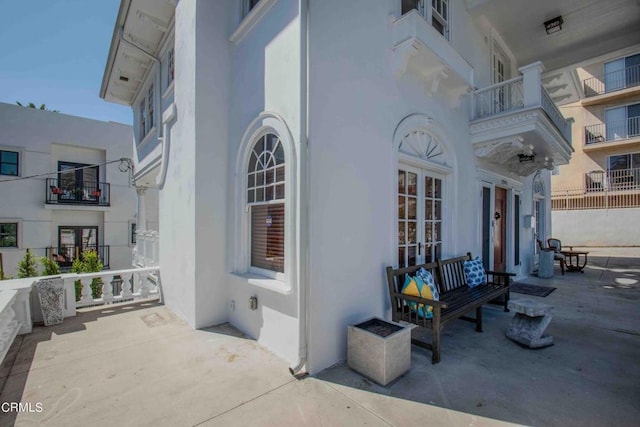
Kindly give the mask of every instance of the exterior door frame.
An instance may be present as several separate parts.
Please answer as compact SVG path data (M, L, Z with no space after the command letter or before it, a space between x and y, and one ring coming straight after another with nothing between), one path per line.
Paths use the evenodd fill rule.
M481 180L479 186L479 195L480 193L478 212L480 212L478 224L478 236L480 244L480 248L485 268L493 269L495 261L493 249L495 245L495 220L493 216L495 212L495 188L503 188L506 192L506 200L505 207L506 211L505 226L505 271L514 272L513 269L517 267L515 264L515 245L516 245L514 228L515 226L514 213L515 193L522 197L520 190L510 183L502 179L500 185L496 184L493 179L490 180ZM485 196L489 195L489 201L488 205L490 214L488 227L489 235L488 241L484 233L487 229L485 210L486 208L485 201ZM484 260L488 252L488 260Z
M426 219L425 216L425 208L426 194L424 181L426 176L441 180L441 198L440 219L441 223L439 239L440 244L440 248L436 255L436 258L442 258L446 250L449 250L450 230L450 222L449 213L447 209L447 193L448 189L447 174L419 162L399 160L396 169L396 184L394 193L395 219L395 224L394 228L395 232L394 259L398 262L398 266L402 265L399 261L399 250L400 246L399 229L399 224L401 220L398 210L399 202L399 183L398 172L401 170L417 174L417 190L416 195L417 199L416 226L416 244L421 244L420 248L416 247L416 265L432 261L425 259L426 251L425 243L426 237L424 229ZM409 256L405 253L405 260ZM405 234L405 243L408 238Z

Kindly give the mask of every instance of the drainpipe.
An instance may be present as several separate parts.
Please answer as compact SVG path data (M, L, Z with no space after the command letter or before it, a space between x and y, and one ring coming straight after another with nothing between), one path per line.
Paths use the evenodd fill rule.
M159 58L131 41L124 38L124 27L118 27L118 36L120 41L142 53L142 54L156 63L157 69L154 78L154 110L158 112L161 111L160 94L161 70L161 62ZM158 126L158 139L163 145L162 167L161 172L157 179L157 183L162 189L166 175L166 165L169 148L168 138L165 139L167 128L166 122L172 119L175 115L175 106L173 106L172 112L163 114L162 121L162 126ZM166 121L164 116L165 116L170 117Z
M308 166L308 60L309 0L301 0L299 3L300 7L301 49L300 118L301 122L300 129L300 187L299 208L300 220L299 224L300 242L300 257L298 277L299 337L299 344L298 359L295 366L289 368L290 373L297 378L301 378L307 375L305 368L308 354L308 286L309 282L308 255L309 250L308 243L308 199L309 189Z

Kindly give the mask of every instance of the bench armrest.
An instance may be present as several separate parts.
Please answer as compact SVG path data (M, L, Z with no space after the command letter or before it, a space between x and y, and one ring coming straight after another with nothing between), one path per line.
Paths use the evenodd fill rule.
M497 284L498 285L509 286L511 281L511 277L515 277L517 275L513 273L502 272L490 271L486 271L486 278L487 283Z
M393 293L392 296L394 298L398 298L402 300L413 302L420 304L429 305L434 307L447 308L448 304L443 301L439 301L418 297L408 295L401 293Z

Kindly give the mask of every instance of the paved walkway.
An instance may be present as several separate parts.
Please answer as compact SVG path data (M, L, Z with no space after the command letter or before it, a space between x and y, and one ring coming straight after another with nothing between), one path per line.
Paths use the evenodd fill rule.
M554 317L547 331L554 336L555 346L537 350L524 349L503 336L513 314L492 306L484 309L485 333L476 333L472 324L454 321L442 336L442 363L432 366L430 353L413 346L411 371L387 388L375 385L342 364L298 381L288 373L288 365L228 325L194 331L164 307L154 303L139 303L88 310L56 327L37 327L32 334L18 338L0 371L0 401L31 403L33 412L0 412L0 425L112 426L116 425L191 426L195 425L246 426L332 425L414 426L487 426L515 424L541 426L636 426L640 417L640 249L618 253L593 251L584 274L570 273L550 279L530 278L525 282L558 288L546 298L512 294L512 298L536 299L554 306ZM35 403L43 404L39 412Z

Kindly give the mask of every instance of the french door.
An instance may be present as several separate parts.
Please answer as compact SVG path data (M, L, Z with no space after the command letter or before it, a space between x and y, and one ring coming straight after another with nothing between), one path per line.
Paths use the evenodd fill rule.
M399 268L434 261L440 257L442 250L443 220L443 182L442 177L425 170L409 166L401 165L398 171L398 221L397 226L398 240L398 264Z
M83 252L89 250L98 251L98 227L94 226L59 226L59 252L65 255L68 261L72 261Z

